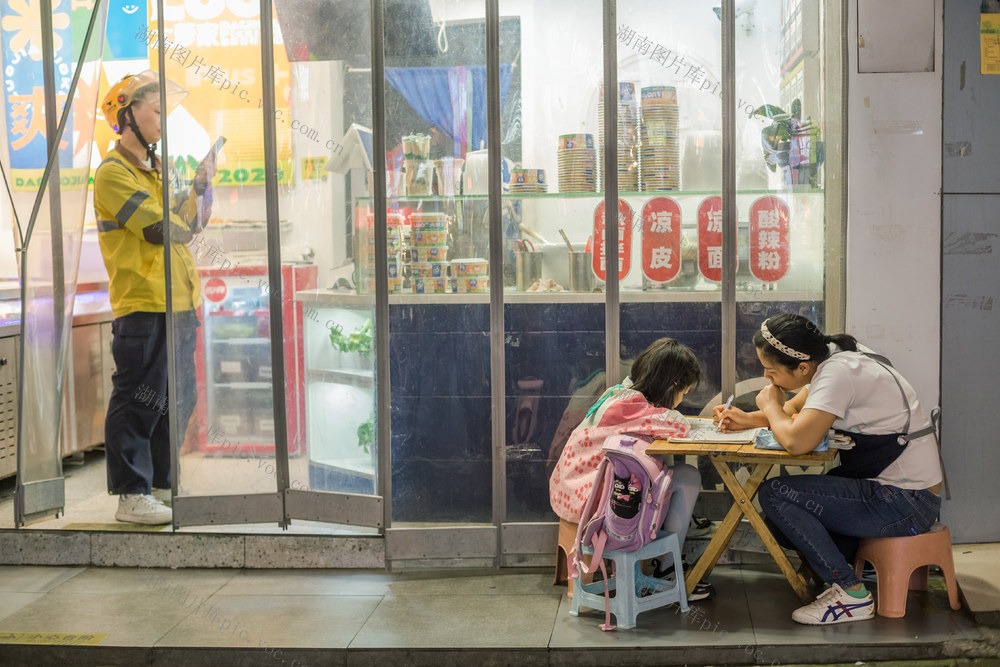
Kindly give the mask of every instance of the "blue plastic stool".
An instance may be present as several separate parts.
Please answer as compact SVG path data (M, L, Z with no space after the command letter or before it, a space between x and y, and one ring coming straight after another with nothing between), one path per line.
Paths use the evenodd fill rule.
M638 613L679 602L681 611L686 613L689 609L685 588L680 546L675 533L661 533L662 537L657 538L638 551L634 552L606 551L603 558L614 560L613 576L608 579L608 590L617 592L610 600L610 611L615 617L618 627L625 629L635 628ZM674 564L675 580L672 586L644 597L639 597L636 592L636 574L640 561L662 556L672 553ZM578 616L580 606L601 610L605 610L605 581L599 581L581 585L579 579L571 579L570 584L573 588L571 615ZM593 554L593 548L583 547L584 554Z

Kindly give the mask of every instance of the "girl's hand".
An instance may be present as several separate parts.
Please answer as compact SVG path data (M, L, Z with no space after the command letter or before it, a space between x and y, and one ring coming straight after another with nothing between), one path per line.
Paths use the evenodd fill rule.
M737 431L756 427L756 425L749 414L738 408L733 406L726 409L724 404L713 407L714 420L722 431Z
M757 405L762 411L771 406L777 406L780 410L785 402L785 391L772 383L764 387L757 395L755 400Z

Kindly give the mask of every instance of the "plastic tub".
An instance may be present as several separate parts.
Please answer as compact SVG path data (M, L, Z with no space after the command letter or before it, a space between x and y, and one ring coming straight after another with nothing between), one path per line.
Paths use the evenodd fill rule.
M466 276L454 278L456 292L461 293L484 293L489 291L489 278L482 276Z
M447 244L447 231L442 230L440 231L417 231L413 232L412 237L414 245L418 246L441 245Z
M431 246L421 246L411 249L413 262L443 261L447 259L448 245L433 245Z
M426 294L447 293L447 278L417 278L413 280L414 286L414 293L419 294Z
M455 277L478 276L486 276L488 273L488 260L480 258L464 258L451 261L452 275Z
M411 262L412 275L415 277L426 278L432 278L447 277L447 263L440 261L429 261L425 262Z

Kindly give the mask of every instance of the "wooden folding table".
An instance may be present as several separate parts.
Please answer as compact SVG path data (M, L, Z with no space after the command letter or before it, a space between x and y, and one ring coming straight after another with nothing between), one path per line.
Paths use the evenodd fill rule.
M742 516L746 517L794 590L804 602L812 599L804 579L796 572L755 508L752 501L761 485L774 465L818 466L833 460L838 450L832 449L818 453L792 455L786 451L758 449L752 444L720 444L676 443L658 439L646 450L647 454L685 456L707 456L719 473L726 487L734 499L734 503L696 564L685 576L687 593L691 593L697 582L709 575L728 545L738 526ZM742 486L728 466L732 462L746 465L750 473L748 481Z

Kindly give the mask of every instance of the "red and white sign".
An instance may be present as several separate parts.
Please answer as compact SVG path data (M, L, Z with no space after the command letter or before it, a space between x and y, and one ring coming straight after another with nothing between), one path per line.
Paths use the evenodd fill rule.
M706 279L717 282L722 281L722 196L711 196L702 201L698 208L698 222L699 270Z
M778 197L765 196L758 199L751 205L749 229L750 252L749 256L751 273L758 279L766 283L776 282L786 274L789 267L790 256L789 243L789 209L786 203Z
M669 197L655 197L645 204L642 211L642 272L650 280L656 282L668 282L678 275L681 265L681 214L679 205Z
M224 301L227 295L228 291L226 283L221 278L213 277L206 281L204 288L204 296L209 300L213 302L220 302Z
M623 200L619 199L618 208L618 250L619 280L623 280L629 274L631 262L633 209ZM594 217L594 241L595 249L592 262L594 272L600 280L606 281L606 264L604 203L602 200L596 207Z

